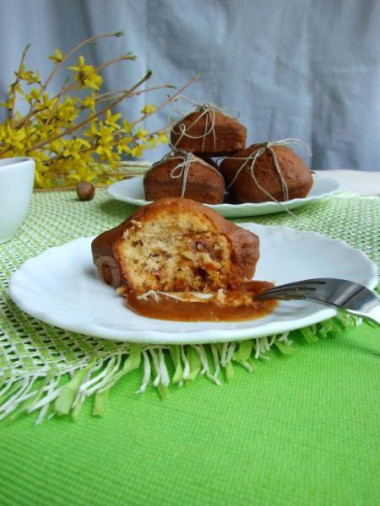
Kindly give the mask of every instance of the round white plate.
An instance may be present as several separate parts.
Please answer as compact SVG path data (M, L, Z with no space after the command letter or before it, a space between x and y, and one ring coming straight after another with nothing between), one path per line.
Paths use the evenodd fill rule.
M323 177L317 174L313 174L313 186L308 196L304 198L299 198L280 203L275 202L232 204L224 204L214 205L204 204L218 211L222 216L232 218L272 214L300 207L327 197L337 192L342 188L338 181L327 177ZM143 177L135 177L112 184L108 188L109 194L116 199L138 206L143 206L150 202L144 199Z
M49 324L69 330L98 337L130 342L171 343L181 344L240 340L246 338L259 337L301 328L334 316L335 310L315 303L300 301L285 301L280 303L273 313L263 318L240 322L176 322L146 318L133 313L125 307L123 298L99 278L93 265L90 246L92 238L81 238L60 246L49 249L38 256L28 260L11 277L10 294L15 303L27 313ZM284 226L263 226L244 222L241 226L259 235L261 256L255 276L257 280L273 281L277 284L317 277L336 277L358 282L373 289L377 283L377 267L364 253L349 246L342 241L331 239L315 233L298 231Z

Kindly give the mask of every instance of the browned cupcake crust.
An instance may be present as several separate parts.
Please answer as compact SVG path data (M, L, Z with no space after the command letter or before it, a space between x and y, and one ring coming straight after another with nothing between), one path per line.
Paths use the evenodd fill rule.
M115 287L123 286L129 292L144 293L150 290L159 291L215 291L221 288L232 288L253 277L259 257L259 238L254 234L226 220L213 210L189 199L165 198L143 207L118 226L99 235L92 243L92 253L94 262L100 275L105 282Z
M223 199L225 188L224 178L216 167L209 164L205 161L190 153L174 153L173 155L153 165L151 169L147 172L144 178L144 184L145 200L152 201L167 197L185 197L199 202L211 204L220 204Z
M276 168L273 154L268 149L256 159L253 169L256 182L252 176L251 171L252 162L250 160L242 167L247 159L255 154L265 144L254 144L248 148L237 152L231 157L224 160L220 165L220 169L225 178L232 199L237 203L252 202L256 203L270 201L282 201L306 197L313 185L312 173L300 157L289 147L282 145L273 145L272 148L275 154L287 191L287 196L284 190L281 178ZM241 169L239 175L236 174Z
M246 127L233 118L219 111L212 108L201 108L198 110L189 114L172 127L171 134L171 143L174 147L195 153L212 156L223 156L244 148L246 144L246 138L247 132Z

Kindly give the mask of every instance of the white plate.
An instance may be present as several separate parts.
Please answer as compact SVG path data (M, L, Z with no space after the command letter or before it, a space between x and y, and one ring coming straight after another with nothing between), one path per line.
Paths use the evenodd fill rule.
M280 203L274 202L255 203L233 204L206 205L218 211L222 216L232 218L272 214L300 207L327 197L339 191L341 187L340 183L333 179L327 177L323 177L317 174L313 174L313 186L308 196L304 198L299 198ZM138 206L143 206L150 202L144 199L143 177L133 177L110 185L108 189L109 194L116 199Z
M25 312L49 324L69 330L98 337L133 342L168 343L196 343L241 340L245 338L258 337L300 328L322 321L335 315L335 310L315 303L300 301L281 302L274 312L264 318L240 322L176 322L145 318L132 312L125 307L123 298L111 287L102 282L97 275L92 260L90 246L92 238L81 238L60 246L49 249L40 255L28 260L11 277L10 294L15 303ZM377 267L364 253L349 246L341 241L327 238L311 232L302 232L283 226L262 226L245 222L241 226L258 234L261 242L261 256L254 279L272 281L278 284L315 277L336 277L355 281L373 289L377 283Z

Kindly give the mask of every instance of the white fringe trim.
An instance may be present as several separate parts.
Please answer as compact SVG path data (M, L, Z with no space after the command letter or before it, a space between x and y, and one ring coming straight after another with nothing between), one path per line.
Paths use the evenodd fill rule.
M233 363L240 365L250 372L253 371L252 360L269 360L268 353L274 346L285 352L284 346L292 346L293 342L289 337L289 331L285 333L246 341L203 345L173 346L170 354L168 346L131 345L109 357L102 357L91 363L81 363L63 371L54 366L50 370L44 370L27 374L22 370L23 376L14 376L7 379L0 390L0 421L8 416L15 417L22 413L38 412L37 425L57 414L71 414L77 416L86 398L95 395L99 401L96 414L103 414L107 394L120 378L135 369L141 368L142 372L141 384L136 393L140 394L146 391L149 384L160 391L161 395L173 382L169 370L175 370L174 382L180 386L199 374L203 375L216 385L222 385L220 375L223 368L227 379L233 376ZM337 326L336 319L311 326L306 331L316 339L318 335L325 335ZM361 324L361 320L348 321L346 316L341 322L345 327ZM5 375L0 370L0 379Z

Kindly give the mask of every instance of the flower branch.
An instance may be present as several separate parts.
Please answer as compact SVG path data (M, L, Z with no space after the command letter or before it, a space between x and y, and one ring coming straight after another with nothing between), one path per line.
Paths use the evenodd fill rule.
M152 71L148 70L144 76L128 89L102 91L103 78L100 73L105 69L122 61L132 61L135 57L129 52L96 66L91 65L83 56L79 55L76 63L70 64L71 57L84 46L102 39L121 36L122 32L112 32L91 37L81 42L65 54L58 49L49 57L55 64L45 82L41 83L38 71L26 70L25 61L29 46L23 51L15 81L11 84L7 101L0 106L7 109L8 117L0 126L0 157L29 155L36 160L36 187L45 188L74 185L79 181L90 181L100 184L106 184L126 173L116 169L124 157L141 157L145 151L162 142L168 142L163 128L150 133L139 126L145 119L169 104L179 94L196 79L197 75L158 105L146 103L137 119L132 121L113 110L125 100L167 88L176 88L170 84L158 84L150 87L142 86L152 77ZM63 82L58 93L51 95L48 88L50 83L60 70L65 70L69 75ZM16 94L29 105L29 109L23 116L16 109Z

